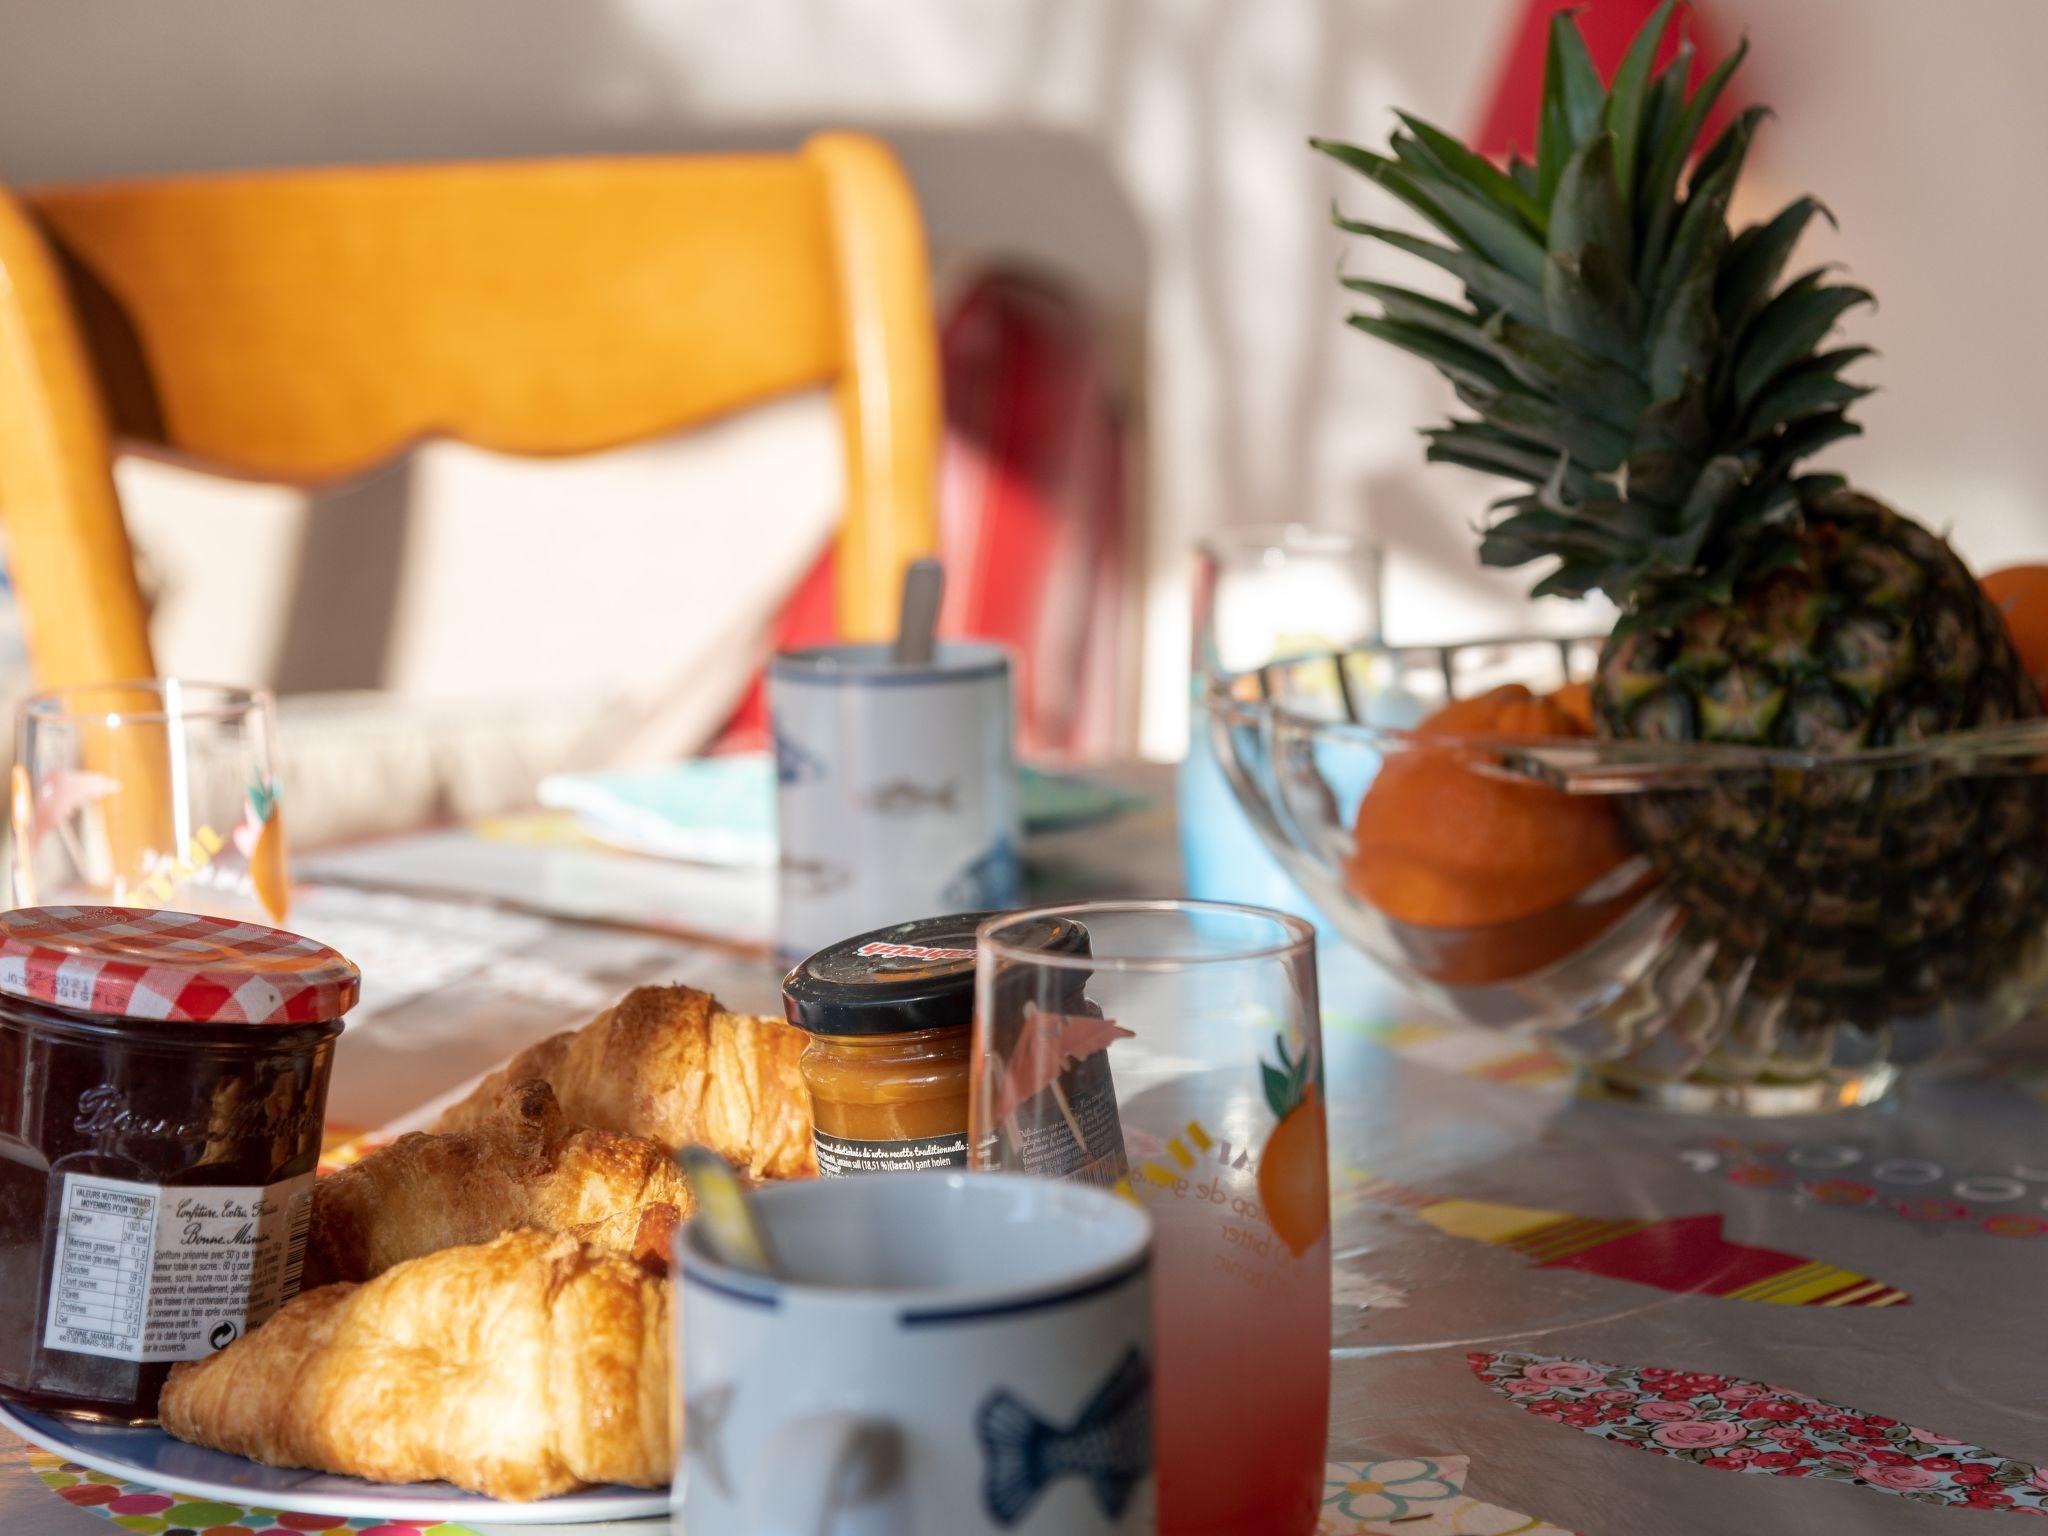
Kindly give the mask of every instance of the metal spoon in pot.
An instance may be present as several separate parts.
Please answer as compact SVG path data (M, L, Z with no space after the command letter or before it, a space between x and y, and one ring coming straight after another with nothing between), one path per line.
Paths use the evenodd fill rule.
M905 570L901 594L898 632L891 650L890 663L896 666L930 666L934 657L934 638L943 589L943 568L938 560L927 558L912 562Z
M779 1269L769 1239L755 1213L741 1178L718 1153L700 1144L680 1148L675 1155L690 1182L709 1246L718 1260L734 1268L770 1277Z

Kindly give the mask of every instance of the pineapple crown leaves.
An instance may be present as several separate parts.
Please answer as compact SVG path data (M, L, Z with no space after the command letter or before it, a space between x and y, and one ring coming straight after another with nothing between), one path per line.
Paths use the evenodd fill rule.
M1503 476L1524 488L1498 502L1480 543L1486 565L1556 561L1534 590L1539 595L1605 592L1641 620L1666 621L1699 600L1725 600L1745 575L1782 563L1805 506L1841 481L1796 472L1803 459L1859 430L1846 413L1868 390L1842 376L1869 348L1821 348L1845 313L1873 296L1818 269L1781 283L1796 243L1815 217L1833 218L1812 196L1731 237L1727 210L1764 108L1743 110L1694 158L1709 116L1748 49L1745 41L1692 89L1693 47L1683 41L1664 69L1653 68L1678 0L1664 0L1604 85L1569 14L1552 21L1535 162L1512 156L1505 170L1405 112L1385 154L1322 139L1313 146L1392 193L1443 236L1441 241L1332 213L1336 226L1431 262L1463 286L1462 305L1383 282L1341 276L1342 286L1376 303L1349 323L1430 362L1475 415L1426 431L1427 458Z

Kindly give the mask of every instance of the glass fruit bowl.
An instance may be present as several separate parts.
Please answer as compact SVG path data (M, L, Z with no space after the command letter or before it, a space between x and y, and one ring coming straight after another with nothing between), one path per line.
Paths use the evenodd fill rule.
M1835 753L1600 740L1587 732L1585 696L1570 686L1592 673L1598 641L1517 639L1415 649L1365 649L1285 661L1206 682L1207 727L1236 796L1266 844L1342 932L1438 1010L1489 1026L1530 1029L1580 1067L1587 1091L1692 1112L1802 1113L1872 1102L1906 1069L2025 1017L2048 995L2048 720L1959 733L1912 746Z

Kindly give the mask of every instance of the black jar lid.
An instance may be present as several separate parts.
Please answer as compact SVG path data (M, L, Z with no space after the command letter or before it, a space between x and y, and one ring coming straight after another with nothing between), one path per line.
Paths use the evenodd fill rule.
M836 943L810 956L786 974L783 985L786 1016L793 1025L819 1036L876 1036L965 1027L972 1023L975 998L975 930L996 912L973 912L921 919L877 929ZM1018 927L1014 941L1056 953L1088 955L1089 935L1079 923L1049 917ZM1076 970L1072 982L1077 989L1085 983L1087 972Z

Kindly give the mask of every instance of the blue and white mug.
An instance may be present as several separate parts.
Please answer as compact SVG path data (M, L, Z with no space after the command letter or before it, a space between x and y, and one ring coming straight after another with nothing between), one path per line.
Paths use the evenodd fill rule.
M948 1173L768 1185L754 1196L782 1272L773 1280L717 1263L694 1222L677 1238L683 1446L673 1488L679 1525L693 1536L1130 1536L1155 1531L1151 1396L1150 1221L1139 1207L1091 1186L1013 1175Z
M1007 908L1022 899L1021 808L1014 755L1011 661L997 644L942 640L929 665L895 666L883 645L834 645L776 655L767 672L776 761L779 858L778 947L797 959L851 934L936 913Z

